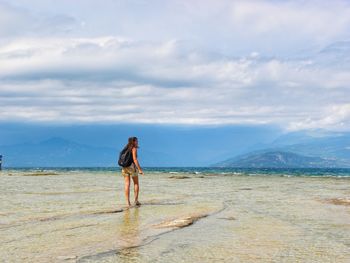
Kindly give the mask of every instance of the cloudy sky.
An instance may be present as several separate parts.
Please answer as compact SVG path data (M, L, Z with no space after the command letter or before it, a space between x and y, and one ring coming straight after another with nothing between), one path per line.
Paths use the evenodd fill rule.
M136 0L0 0L0 122L50 123L81 124L91 123L112 124L121 123L195 125L276 125L288 131L321 128L333 130L350 130L350 1L340 0L295 1L263 0L258 1L192 0L188 1Z

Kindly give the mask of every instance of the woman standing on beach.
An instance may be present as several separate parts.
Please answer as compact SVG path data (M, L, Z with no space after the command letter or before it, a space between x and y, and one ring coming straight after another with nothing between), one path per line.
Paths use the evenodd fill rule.
M131 206L130 199L130 176L131 176L134 183L134 189L135 205L141 205L141 204L138 200L139 190L139 186L138 173L142 174L143 176L143 172L138 161L137 157L138 141L137 137L131 137L128 139L128 143L124 148L125 150L129 150L131 152L132 156L132 162L130 166L124 167L122 169L122 175L124 176L125 188L125 195L127 202L128 206Z

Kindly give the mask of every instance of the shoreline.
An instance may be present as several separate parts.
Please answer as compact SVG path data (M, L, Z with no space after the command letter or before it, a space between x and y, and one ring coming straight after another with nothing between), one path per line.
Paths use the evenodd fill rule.
M138 262L154 262L158 260L169 262L188 261L199 262L225 261L236 262L249 262L253 261L266 262L276 261L293 262L298 261L317 262L347 262L346 253L350 246L350 230L349 226L350 216L349 196L350 182L347 178L294 176L290 178L279 176L230 176L177 173L175 179L171 173L147 173L141 179L141 207L124 210L118 209L124 206L123 179L119 172L91 171L59 172L55 175L37 176L24 175L28 171L17 171L18 175L6 176L0 175L0 182L3 189L0 193L1 206L0 215L0 233L3 237L1 243L2 251L0 255L5 261L45 262L49 261L56 262L98 262L102 260L106 262L127 262L131 260Z

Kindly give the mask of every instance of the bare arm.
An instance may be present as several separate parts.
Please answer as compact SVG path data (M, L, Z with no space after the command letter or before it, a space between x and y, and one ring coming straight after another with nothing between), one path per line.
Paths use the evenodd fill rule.
M135 164L139 171L139 173L143 175L143 172L139 164L137 157L137 148L133 148L132 151L132 156Z

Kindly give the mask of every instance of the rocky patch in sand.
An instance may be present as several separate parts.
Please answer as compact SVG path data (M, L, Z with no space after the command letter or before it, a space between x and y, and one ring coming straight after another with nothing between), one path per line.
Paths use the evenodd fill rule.
M222 217L217 219L230 220L231 221L232 220L236 220L236 218L232 216L227 216L229 217Z
M323 200L324 202L336 205L339 205L350 206L350 199L348 198L331 198Z
M154 227L159 228L181 228L186 227L193 224L195 222L200 219L208 216L210 214L197 214L199 215L194 215L178 218L164 221L158 224L154 225Z
M173 175L175 176L171 176L168 178L175 179L188 179L192 177L187 176L177 175Z
M22 174L22 176L45 176L58 175L58 173L52 172L36 172L32 173Z

